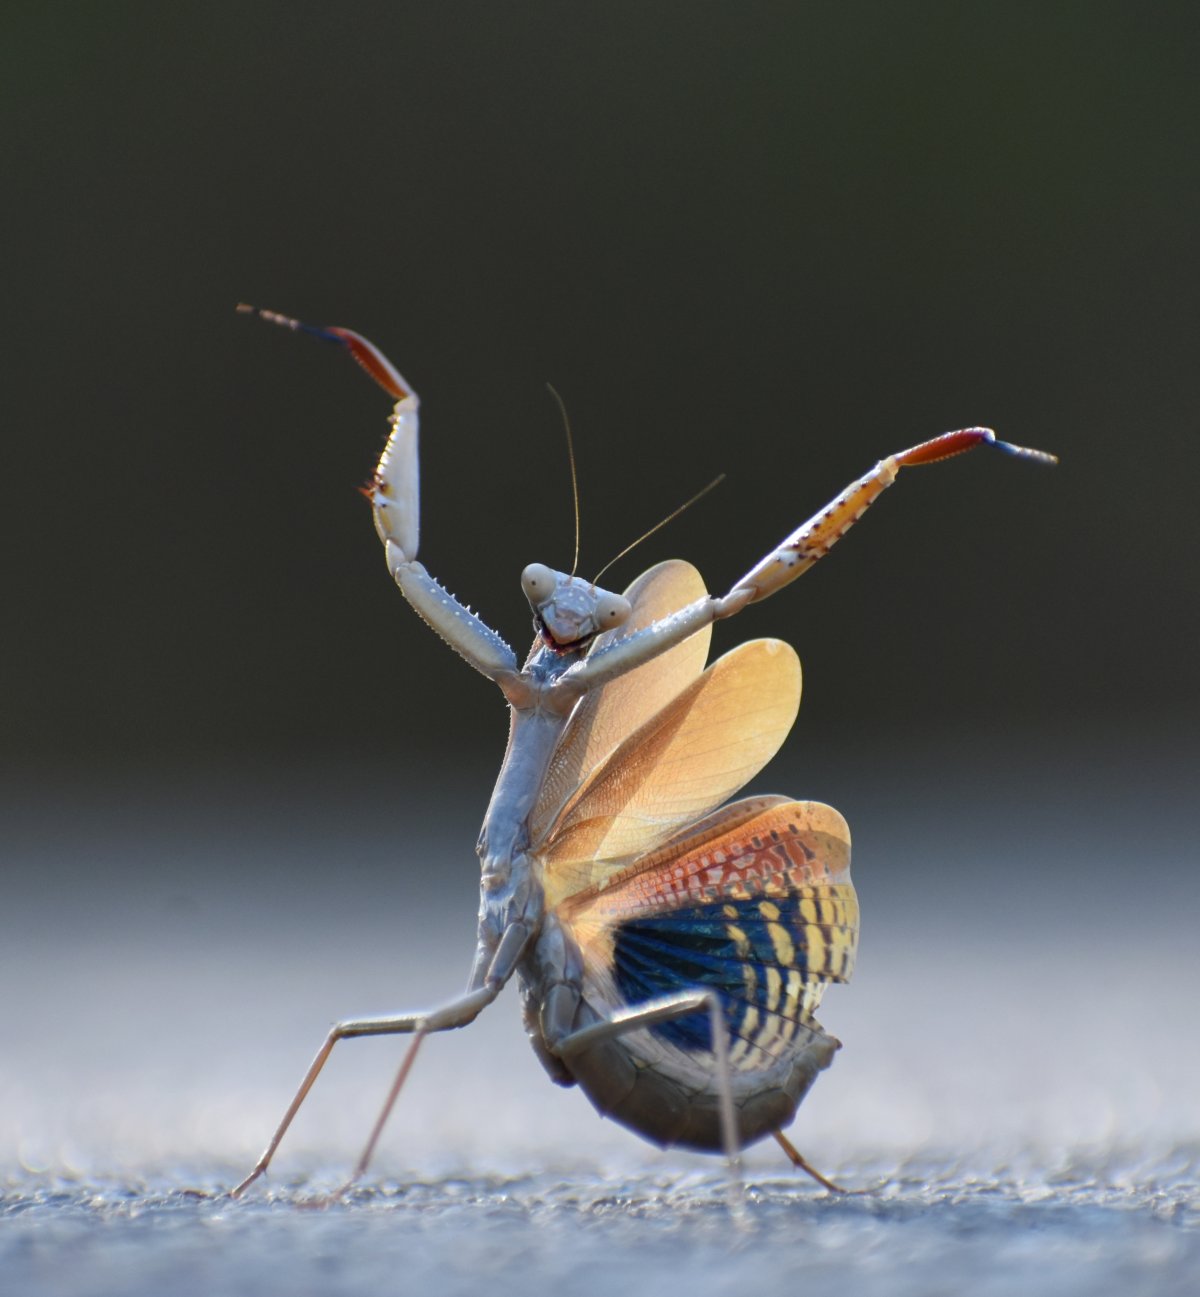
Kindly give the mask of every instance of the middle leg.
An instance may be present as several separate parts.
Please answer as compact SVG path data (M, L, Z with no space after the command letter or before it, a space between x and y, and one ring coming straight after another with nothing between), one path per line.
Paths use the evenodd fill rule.
M355 1172L356 1176L364 1170L387 1118L411 1067L424 1035L468 1025L497 995L500 987L486 984L431 1012L389 1017L347 1020L333 1027L322 1044L263 1153L248 1176L232 1190L230 1196L238 1197L266 1171L279 1145L337 1043L344 1039L375 1035L412 1034L416 1037L409 1049L372 1136Z

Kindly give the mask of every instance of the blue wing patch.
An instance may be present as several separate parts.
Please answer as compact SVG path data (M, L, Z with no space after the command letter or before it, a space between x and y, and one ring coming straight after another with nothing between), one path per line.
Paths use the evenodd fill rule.
M720 993L733 1043L732 1062L747 1068L788 1053L799 1024L810 1022L826 983L850 978L857 934L857 905L850 883L809 885L775 898L729 899L627 920L615 926L613 955L616 986L629 1006L692 988L712 988ZM709 1019L699 1012L649 1028L670 1044L688 1051L711 1050Z

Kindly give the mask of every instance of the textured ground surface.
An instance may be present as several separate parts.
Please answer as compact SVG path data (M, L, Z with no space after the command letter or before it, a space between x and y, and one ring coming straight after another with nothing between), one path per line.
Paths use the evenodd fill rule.
M586 1295L618 1292L759 1293L954 1294L1192 1295L1200 1268L1200 1163L1182 1155L1154 1165L1061 1168L1049 1175L1018 1174L1008 1167L986 1175L946 1164L911 1165L872 1195L834 1200L786 1178L754 1179L740 1226L717 1179L706 1177L449 1179L371 1187L332 1209L305 1210L312 1188L273 1188L267 1197L233 1204L184 1178L150 1184L11 1182L0 1200L0 1266L7 1292L72 1297L170 1292L182 1297L205 1294L412 1292L458 1294L563 1291Z
M1191 1297L1200 1274L1200 1058L1195 1022L1200 983L1193 929L1200 902L1186 801L1160 781L1072 780L1031 773L1008 788L940 785L938 804L971 808L960 816L929 815L931 777L910 757L911 779L855 794L856 875L865 914L861 961L853 986L830 991L821 1018L846 1046L806 1100L790 1135L819 1168L872 1194L836 1199L789 1173L772 1145L748 1152L745 1220L732 1219L719 1161L650 1147L595 1115L582 1096L549 1084L522 1038L516 996L507 993L470 1028L427 1043L362 1190L325 1211L305 1208L352 1166L403 1049L395 1039L340 1045L283 1146L268 1180L237 1204L221 1195L252 1165L331 1019L434 1004L460 987L471 955L476 872L470 851L475 815L429 800L404 806L364 772L354 797L331 802L324 786L292 778L272 787L76 793L69 818L51 800L15 799L3 810L8 842L0 938L0 1291L7 1297L224 1297L228 1294L607 1293L773 1294ZM805 787L812 777L784 772L780 786Z

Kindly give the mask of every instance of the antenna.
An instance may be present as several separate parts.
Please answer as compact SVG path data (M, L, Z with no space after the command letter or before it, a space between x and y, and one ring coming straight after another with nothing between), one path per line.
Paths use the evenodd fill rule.
M637 546L668 524L718 486L726 477L726 473L721 473L698 492L624 548L599 571L593 579L594 585L605 572L633 550Z
M575 530L574 556L571 577L575 576L578 566L580 547L580 510L577 469L572 432L567 411L563 399L557 389L548 381L546 386L558 405L563 422L567 444L573 497Z

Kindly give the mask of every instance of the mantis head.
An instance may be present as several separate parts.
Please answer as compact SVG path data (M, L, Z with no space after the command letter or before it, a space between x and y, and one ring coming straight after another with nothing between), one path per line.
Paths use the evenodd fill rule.
M521 577L522 587L533 611L538 629L551 646L561 649L582 647L595 635L618 627L629 619L632 605L622 596L602 589L583 579L556 571L543 564L534 563L525 568Z

